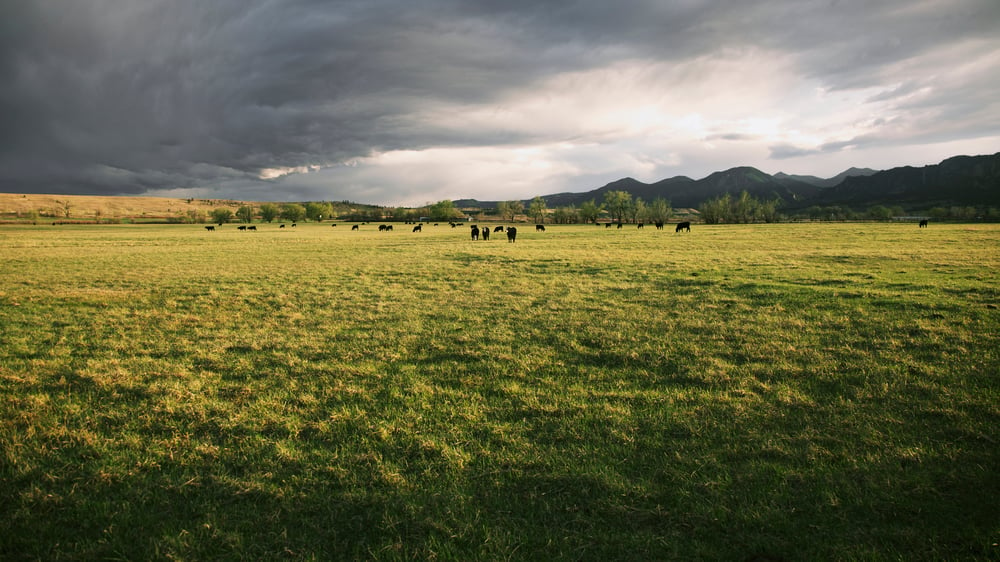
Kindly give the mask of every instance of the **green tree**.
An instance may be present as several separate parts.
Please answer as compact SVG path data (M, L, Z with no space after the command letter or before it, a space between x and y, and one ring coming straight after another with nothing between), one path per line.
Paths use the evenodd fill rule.
M658 197L651 202L647 208L646 218L651 222L656 223L665 223L673 214L673 210L669 201L663 198Z
M547 210L547 206L544 200L541 196L535 196L530 203L528 213L532 218L536 224L543 224Z
M731 202L731 197L729 193L704 201L698 208L702 219L707 224L718 224L726 221L731 220L730 212Z
M223 224L229 221L233 218L233 212L228 208L216 208L211 211L212 222L213 222L221 226Z
M296 203L286 203L281 206L280 215L282 219L294 222L302 221L305 217L306 210L304 206Z
M564 207L560 207L554 210L553 217L554 222L561 224L571 224L579 221L579 212L574 206L568 206Z
M869 207L867 213L870 218L877 220L889 220L891 217L891 211L889 208L882 205L876 205Z
M259 211L262 220L270 223L280 216L280 211L276 204L269 203L265 203L260 206Z
M636 198L629 209L629 215L632 222L637 224L640 220L644 220L648 212L647 204L640 198Z
M455 207L453 201L449 200L443 200L428 206L428 217L433 221L449 221L461 217L461 211Z
M236 212L236 216L239 221L243 223L248 223L252 222L254 215L254 210L252 206L246 205L242 205Z
M624 222L625 217L632 205L632 198L631 194L625 191L609 191L605 193L605 207L611 215L613 220L616 219L620 223Z
M325 217L330 218L333 212L331 207L328 203L322 202L310 202L305 205L305 215L307 219L315 221L320 221Z
M586 222L591 222L596 224L597 220L600 216L603 206L595 203L594 200L589 200L581 204L579 211L580 219Z
M759 204L760 203L745 190L740 193L739 198L730 204L730 212L726 222L749 223L755 219Z
M524 211L524 204L520 201L504 201L498 203L498 213L501 217L513 222L516 216Z

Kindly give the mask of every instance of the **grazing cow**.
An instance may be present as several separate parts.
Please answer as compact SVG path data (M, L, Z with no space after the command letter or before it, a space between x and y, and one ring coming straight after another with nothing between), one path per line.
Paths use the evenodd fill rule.
M418 224L419 225L414 226L412 232L421 232L422 230L422 225Z
M381 232L388 230L388 225L382 224L383 225L379 225L378 230Z
M330 226L334 227L337 227L337 224L333 224Z
M237 227L237 230L241 231L245 231L247 228L248 227L242 225Z
M293 222L291 225L292 228L293 226L293 228L297 226L297 224Z
M359 230L359 225L353 225L351 230L353 231L355 230Z
M663 230L664 226L664 224L662 221L658 221L654 223L657 230Z
M622 221L621 223L620 220L617 224L617 229L622 229L623 227Z
M643 229L644 228L644 224L641 222L640 221L637 225L638 230L639 229Z
M540 224L536 224L536 232L539 231L544 232L545 230L545 229L544 225Z
M928 226L928 220L926 219L924 219L919 222L919 228L924 228Z
M484 227L480 230L481 234L481 237L483 241L489 240L490 235L490 231L489 227Z
M683 222L679 222L676 227L675 229L675 233L681 232L684 231L690 232L690 223L689 221L685 221Z
M280 224L279 229L281 229L285 228L285 224Z
M502 232L504 231L504 227L502 226L498 226L494 228L493 232Z
M215 231L215 227L211 225L210 225L203 227L208 231Z
M477 225L471 225L470 229L471 237L472 241L478 240L480 232L480 231Z
M610 223L606 223L605 226L606 229L610 228L612 225L612 223L608 222Z
M509 244L510 243L514 243L516 238L517 230L514 226L506 228L506 231Z
M248 225L247 230L251 231L255 231L257 230L256 226L249 226Z

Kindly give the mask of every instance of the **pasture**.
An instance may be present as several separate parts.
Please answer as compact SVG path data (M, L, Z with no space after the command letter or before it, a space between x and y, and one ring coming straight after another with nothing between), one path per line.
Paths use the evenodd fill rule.
M548 225L544 233L522 224L515 244L500 234L472 242L468 226L430 225L378 233L377 225L300 224L293 229L258 223L258 232L239 232L230 224L208 233L201 225L0 226L0 560L146 559L631 560L997 559L1000 555L1000 225L833 224L693 225L691 231Z

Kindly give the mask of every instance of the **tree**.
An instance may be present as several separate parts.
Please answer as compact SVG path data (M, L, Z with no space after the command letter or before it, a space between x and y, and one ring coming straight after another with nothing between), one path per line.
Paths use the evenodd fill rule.
M642 219L645 219L648 211L646 203L640 198L636 198L630 207L629 210L630 217L632 222L637 223Z
M586 222L592 222L596 224L602 210L603 210L603 206L596 204L593 200L589 200L583 203L582 202L579 212L580 219Z
M280 215L282 219L293 222L297 222L304 219L306 210L302 205L294 203L286 203L281 206Z
M254 214L254 210L252 206L244 205L239 208L236 212L236 216L239 221L243 223L248 223L252 222Z
M888 220L892 217L891 211L889 208L882 205L876 205L869 207L867 213L870 218L877 220Z
M702 219L706 224L717 224L731 219L730 213L731 201L731 197L729 193L725 194L703 202L699 207L699 211Z
M528 213L533 219L536 224L540 224L544 223L545 216L547 212L547 206L543 198L539 196L535 196L530 203Z
M571 224L579 221L579 212L575 207L571 206L566 207L561 207L556 209L553 214L553 221L560 224Z
M328 203L322 202L310 202L305 205L305 217L310 220L321 221L323 217L329 218L332 214L332 208Z
M521 201L506 201L498 203L498 214L503 218L507 219L513 223L515 216L523 212L524 206Z
M622 223L632 204L632 198L631 194L625 191L609 191L605 193L605 206L610 213L613 219L617 219L617 222Z
M280 211L278 207L274 204L270 203L263 203L259 209L259 213L263 221L270 223L280 215Z
M646 216L648 220L654 223L664 223L672 216L673 210L669 201L665 199L658 197L651 202L647 208Z
M231 210L227 208L214 208L211 212L212 221L220 226L233 218L233 214Z
M428 211L428 217L433 221L447 221L461 217L461 212L455 207L453 201L449 200L443 200L429 206Z

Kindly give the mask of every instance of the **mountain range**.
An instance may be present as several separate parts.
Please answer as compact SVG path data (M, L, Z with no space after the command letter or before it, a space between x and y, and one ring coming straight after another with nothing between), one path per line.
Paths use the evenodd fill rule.
M674 208L695 208L705 201L729 193L735 196L744 191L761 200L781 199L785 210L803 209L815 205L839 205L861 210L874 205L899 206L909 210L924 210L937 206L1000 206L1000 154L951 157L937 164L920 167L904 166L881 171L865 168L851 168L831 178L779 173L771 175L752 167L739 167L717 172L698 180L679 175L652 183L646 183L627 177L586 192L567 192L541 196L549 208L576 206L591 200L601 204L607 191L624 191L647 202L659 198L667 199ZM477 207L486 208L496 207L498 202L466 199L452 202L459 208Z

